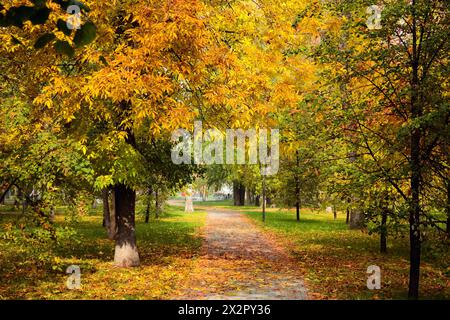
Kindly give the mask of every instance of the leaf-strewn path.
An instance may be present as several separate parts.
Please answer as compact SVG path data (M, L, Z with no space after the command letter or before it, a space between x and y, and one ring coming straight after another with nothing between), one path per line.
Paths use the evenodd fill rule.
M296 265L283 250L243 214L223 209L207 208L208 214L205 227L203 231L204 239L201 255L196 262L195 270L190 278L190 281L177 299L300 299L307 299L306 290Z

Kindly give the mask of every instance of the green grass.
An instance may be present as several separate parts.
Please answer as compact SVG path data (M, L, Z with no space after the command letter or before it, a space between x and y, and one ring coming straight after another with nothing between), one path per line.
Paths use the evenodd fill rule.
M261 210L243 209L261 228L276 235L292 254L305 274L305 278L315 298L334 299L406 299L408 276L408 257L409 253L407 237L396 239L388 238L388 254L379 254L379 238L364 231L356 230L349 230L343 215L339 215L336 222L331 214L317 213L307 209L302 210L300 223L295 218L295 211L269 209L265 225L261 220ZM424 244L421 281L421 298L438 299L450 299L449 283L450 277L448 243L436 246ZM367 277L366 270L369 265L376 265L381 268L382 284L381 290L368 290L366 286ZM435 243L441 239L433 239Z
M162 218L150 220L147 225L139 215L136 222L138 247L142 266L137 268L121 269L113 266L114 242L107 239L100 214L90 213L82 218L75 224L65 221L63 215L57 215L56 224L61 227L71 225L77 232L75 237L55 243L43 243L38 246L30 242L21 242L20 237L14 241L5 239L6 225L22 223L14 214L0 214L0 221L0 260L0 299L158 299L167 298L183 287L202 242L199 236L199 229L204 223L206 214L197 210L194 214L184 214L180 208L167 206ZM68 290L65 285L66 278L65 269L71 264L80 265L82 273L82 290ZM40 256L46 248L51 252L51 256ZM38 247L43 250L32 250Z
M229 207L233 206L233 201L231 200L213 200L209 201L194 201L194 205L197 206L206 206L223 207Z
M348 230L344 216L340 214L335 222L331 214L319 213L304 209L301 213L301 222L295 221L295 211L268 209L265 225L261 220L261 209L254 207L233 207L231 201L209 201L204 203L196 203L196 211L192 214L184 214L183 207L167 206L164 215L159 219L152 219L145 225L143 214L138 214L136 218L138 246L142 265L137 268L122 269L112 266L114 242L107 239L105 231L101 225L101 208L90 210L75 223L65 219L64 208L59 208L55 224L60 227L71 227L78 233L73 237L63 238L56 244L50 241L44 242L34 239L23 240L20 236L11 237L11 230L18 232L15 226L25 226L25 230L31 230L29 217L14 213L9 208L0 214L0 299L164 299L176 297L182 291L195 267L196 259L202 242L199 236L199 228L204 225L206 215L200 207L212 206L238 210L248 215L260 228L273 235L289 250L303 272L312 299L405 299L408 279L408 238L388 239L388 254L379 254L379 238L364 231ZM421 278L421 298L440 299L449 299L450 272L448 244L438 237L423 244L423 258ZM82 272L82 290L68 290L65 285L66 278L65 269L71 264L80 265ZM370 291L366 288L367 270L368 265L379 265L382 273L382 290Z

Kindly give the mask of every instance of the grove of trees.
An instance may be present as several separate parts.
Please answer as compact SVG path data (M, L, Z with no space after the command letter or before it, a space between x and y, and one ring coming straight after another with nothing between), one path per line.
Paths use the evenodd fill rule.
M105 199L105 223L116 243L114 262L119 267L139 266L139 256L135 230L136 192L146 195L148 207L156 200L156 209L171 192L204 177L203 183L218 187L225 183L232 185L235 205L264 205L269 201L279 206L296 207L296 219L301 223L301 208L331 206L335 212L347 212L349 220L380 234L380 250L386 253L388 241L395 241L396 232L408 233L410 247L409 298L419 297L421 247L426 240L450 238L449 90L448 86L449 2L441 0L385 0L375 3L367 0L117 0L113 1L1 0L0 5L0 171L1 201L11 188L17 188L27 208L35 214L42 225L51 225L54 208L60 204L76 203L81 193ZM277 175L262 177L258 165L175 165L170 161L171 133L180 127L192 131L195 120L203 120L203 126L224 131L229 128L280 128L280 169ZM66 23L70 4L80 7L80 28L71 30ZM371 28L367 8L376 3L382 13L378 28Z

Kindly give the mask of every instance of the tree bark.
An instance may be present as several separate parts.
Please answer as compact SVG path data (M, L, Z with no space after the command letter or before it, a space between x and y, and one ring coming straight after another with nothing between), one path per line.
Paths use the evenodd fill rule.
M346 211L346 224L349 224L350 212L349 208L347 206Z
M247 189L246 195L247 197L247 203L250 205L254 205L254 195L252 190L251 189Z
M202 197L202 201L205 201L203 202L207 201L207 187L205 186L203 186L201 190Z
M235 181L233 181L233 200L234 206L238 206L239 200L238 187L238 183Z
M147 202L145 216L145 223L147 223L149 222L150 214L151 200L151 196L153 192L152 188L151 187L147 189Z
M295 182L296 184L295 188L296 204L296 220L299 221L300 221L300 187L298 178L297 177Z
M350 229L362 229L364 226L364 217L363 213L359 210L354 209L350 211L350 218L349 225Z
M111 225L111 215L109 205L109 190L106 188L105 187L102 191L103 212L103 227L105 227L108 233L110 233L109 232Z
M265 176L263 176L262 196L262 221L265 222L266 218L266 185Z
M387 253L387 223L388 211L385 209L383 209L382 212L381 220L380 237L380 252L383 253Z
M300 183L297 171L296 173L295 178L295 185L296 213L296 220L299 221L300 221ZM298 171L299 167L299 153L297 149L296 151L296 164L297 166L296 168Z
M233 183L233 191L234 205L237 206L244 206L245 202L245 186L239 182L235 181Z
M135 191L123 184L118 184L114 186L115 202L115 208L117 227L116 244L115 248L114 265L121 267L132 267L139 266L140 263L138 251L136 243L135 226L135 204L136 196Z
M155 217L158 218L159 218L159 208L160 210L159 196L158 189L156 189L155 192Z
M110 217L110 225L108 231L108 237L110 240L114 240L116 236L117 232L117 221L116 217L115 200L115 192L114 188L111 192L111 201L109 202L110 206L109 205Z
M259 208L260 204L260 195L256 195L255 198L255 206L258 206Z
M447 215L446 230L447 235L450 239L450 181L448 182L447 183L447 200L446 213Z
M239 187L239 198L240 198L239 202L239 206L244 206L245 204L245 191L246 189L244 185L240 184Z
M150 211L150 199L148 199L147 202L145 216L145 222L146 224L149 223Z
M3 204L4 204L4 201L8 192L11 188L16 183L17 179L15 180L7 186L8 187L4 190L3 191L0 197L0 203Z
M421 135L422 135L420 127L414 127L411 136L410 149L411 155L410 159L411 177L410 183L411 187L411 200L409 213L410 235L410 265L409 284L408 297L411 299L417 299L419 295L420 263L421 257L420 228L420 200L421 166L420 153ZM411 90L411 120L413 122L422 116L422 108L419 101L419 78L418 74L419 66L419 61L417 49L416 16L415 9L416 1L412 0L412 57L411 61L412 67Z
M55 210L54 206L51 206L49 214L49 219L52 223L53 222L55 221Z
M337 213L336 206L333 206L333 214L334 220L337 220Z

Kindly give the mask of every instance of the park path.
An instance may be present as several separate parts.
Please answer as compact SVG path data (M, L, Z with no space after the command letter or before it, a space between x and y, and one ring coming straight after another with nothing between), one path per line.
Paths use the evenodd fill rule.
M204 209L207 213L206 224L202 232L204 239L201 253L197 260L189 281L177 299L209 299L276 300L288 299L293 300L302 300L307 299L306 289L302 280L298 268L295 263L281 247L245 215L235 211L208 207Z

